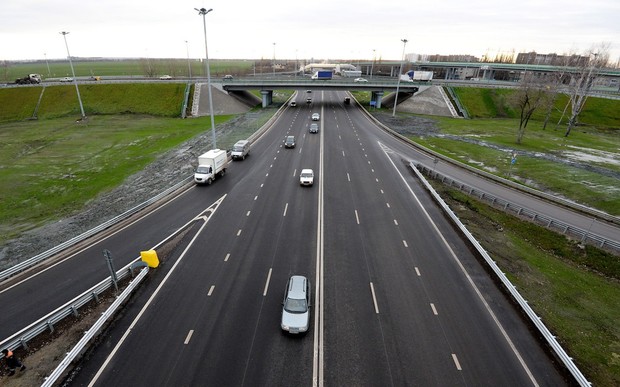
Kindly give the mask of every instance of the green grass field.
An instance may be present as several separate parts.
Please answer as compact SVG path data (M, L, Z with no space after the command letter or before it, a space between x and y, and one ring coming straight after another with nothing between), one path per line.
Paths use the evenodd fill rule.
M155 76L166 75L185 77L189 75L189 67L191 67L192 76L199 77L206 76L205 64L203 60L190 58L189 65L187 59L151 59L146 58L130 60L72 60L76 77L101 76L130 77L143 77L150 72L146 69L151 69ZM7 83L31 73L41 74L44 79L72 76L69 61L51 61L47 63L41 60L40 62L22 63L14 64L0 70L0 82ZM248 60L216 60L210 59L209 64L212 77L220 77L227 74L249 73L254 65L254 61Z
M177 120L184 88L166 84L146 85L94 85L82 88L89 121L75 123L80 111L72 85L46 87L36 121L31 119L43 88L35 87L0 89L0 179L0 243L40 224L78 212L87 201L116 186L129 176L151 162L159 154L202 132L208 127L208 117L189 120ZM617 386L620 382L620 342L618 301L620 296L618 259L590 247L583 249L563 237L492 209L460 193L444 193L470 211L459 213L463 218L472 217L468 225L532 305L593 383L602 386ZM616 215L620 214L619 180L594 171L577 168L527 155L545 152L560 157L568 150L586 149L613 155L619 154L620 102L589 100L578 128L567 138L563 138L563 130L550 127L543 131L540 119L534 119L529 125L524 142L517 147L515 140L517 122L504 94L469 91L459 97L470 113L480 118L468 120L433 117L442 133L453 137L417 137L413 140L446 155L493 173L560 194ZM617 164L599 160L588 163L612 172L620 171ZM496 147L519 151L518 162L511 168L509 153ZM286 99L290 92L273 93L277 102ZM231 117L217 117L219 123ZM464 139L484 141L482 145Z

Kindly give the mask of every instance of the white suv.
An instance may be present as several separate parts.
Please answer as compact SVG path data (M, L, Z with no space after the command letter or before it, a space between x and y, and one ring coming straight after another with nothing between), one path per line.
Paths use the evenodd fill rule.
M302 169L301 173L300 174L300 185L305 186L312 186L313 184L314 177L313 170L311 169Z
M310 309L311 303L310 288L310 284L306 277L298 275L292 275L287 283L282 304L283 305L281 319L281 329L286 332L293 334L301 334L308 331L310 323Z

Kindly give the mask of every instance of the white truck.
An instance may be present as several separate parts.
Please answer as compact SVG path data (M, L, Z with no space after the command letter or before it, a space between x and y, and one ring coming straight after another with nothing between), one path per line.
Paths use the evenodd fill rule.
M203 154L198 157L198 166L195 172L194 178L195 184L211 184L215 180L216 176L222 176L226 173L226 169L230 162L230 157L225 150L213 149Z
M405 74L401 75L401 81L411 81L409 82L418 81L423 81L428 82L432 80L433 78L433 72L431 71L416 71L410 70Z

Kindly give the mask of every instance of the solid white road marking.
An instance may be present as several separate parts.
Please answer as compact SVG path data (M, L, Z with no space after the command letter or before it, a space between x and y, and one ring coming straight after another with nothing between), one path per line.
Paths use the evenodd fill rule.
M497 317L477 286L454 251L451 247L438 227L424 207L421 202L394 163L392 159L388 157L388 159L401 178L411 195L415 200L429 222L457 265L458 265L461 271L478 297L480 301L484 306L515 355L521 365L534 385L539 385L525 361L507 333ZM384 151L387 157L387 151L384 147Z
M268 274L264 289L263 296L266 296L268 289L272 272L272 268L270 268Z
M456 355L457 354L452 354L452 357L457 369L457 370L461 371L462 369L458 359Z
M373 283L371 282L370 281L370 285L373 301L376 314L379 314L378 304L377 301L374 289Z
M434 304L435 303L430 303L430 305L434 315L438 315L438 313Z
M190 330L188 333L184 342L185 345L187 345L190 341L193 334L194 330Z

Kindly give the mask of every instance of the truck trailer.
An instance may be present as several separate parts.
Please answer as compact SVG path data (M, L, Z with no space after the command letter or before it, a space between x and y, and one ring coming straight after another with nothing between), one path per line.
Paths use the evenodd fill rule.
M22 78L20 78L16 79L15 83L18 84L40 84L41 82L41 76L38 74L28 74L28 75Z
M406 75L408 78L408 80L415 81L423 81L428 82L432 80L433 78L433 72L431 71L419 71L409 70ZM403 79L401 78L401 80L405 80Z
M203 154L198 157L198 166L195 172L194 178L195 184L210 184L215 180L217 176L223 177L230 162L230 158L226 150L214 149Z
M332 78L332 71L321 70L316 72L315 73L311 78L313 80L331 80Z

